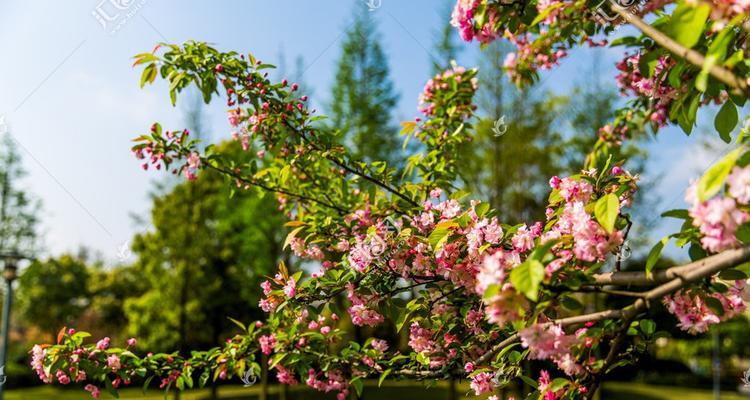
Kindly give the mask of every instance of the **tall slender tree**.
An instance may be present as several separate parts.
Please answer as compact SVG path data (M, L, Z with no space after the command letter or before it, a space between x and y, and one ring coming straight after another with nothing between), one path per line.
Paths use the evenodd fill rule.
M0 252L20 252L27 256L33 255L37 250L37 246L40 205L40 201L23 188L18 182L27 174L22 165L22 160L15 143L10 133L5 132L0 139Z
M387 59L381 45L373 13L368 13L366 7L359 5L354 10L353 21L347 31L342 45L341 54L337 64L335 79L332 89L332 99L328 108L332 126L339 129L343 143L350 148L355 158L366 160L384 160L397 162L401 160L400 142L397 129L392 122L392 114L398 100L390 75Z
M436 39L433 45L434 50L431 54L433 75L450 67L450 62L456 60L461 49L460 45L457 42L457 33L454 27L449 23L445 23L433 34ZM451 0L444 0L443 8L439 12L440 16L440 20L446 21L450 21L452 12L455 2Z
M461 168L461 177L469 189L482 195L497 209L502 220L532 221L543 217L548 178L560 170L562 147L559 143L562 135L557 123L565 102L564 98L543 91L538 87L530 87L522 92L506 79L500 77L507 46L498 40L483 50L480 60L478 111L480 118L472 144L466 146Z

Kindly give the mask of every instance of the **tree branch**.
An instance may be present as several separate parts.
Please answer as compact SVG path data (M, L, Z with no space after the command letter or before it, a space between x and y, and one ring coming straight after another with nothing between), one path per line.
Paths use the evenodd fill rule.
M330 155L325 154L329 149L322 148L310 139L300 130L295 128L288 123L288 121L284 121L284 125L289 129L298 134L303 140L303 141L312 146L318 151L321 152L323 157L346 171L360 177L399 197L414 207L421 207L418 203L384 182L366 173L366 172L350 166L334 157Z
M306 201L319 204L337 211L341 215L347 214L349 212L333 204L300 194L291 192L281 188L275 188L258 181L245 178L230 170L209 163L205 163L206 167L212 169L220 173L231 177L243 183L259 187L267 191L278 193Z
M716 268L716 272L729 267L738 265L744 262L750 261L750 246L746 246L738 249L728 250L723 252L691 263L666 269L653 271L651 276L647 276L645 272L640 271L612 272L597 274L593 276L594 281L590 283L584 283L584 285L593 286L602 286L606 285L621 286L652 286L670 281L676 278L680 278L690 271L697 269L708 268Z

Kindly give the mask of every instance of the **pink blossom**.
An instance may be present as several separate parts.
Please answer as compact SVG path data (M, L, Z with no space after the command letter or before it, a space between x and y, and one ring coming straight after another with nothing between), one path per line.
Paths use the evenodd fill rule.
M295 278L289 278L289 279L284 286L283 290L285 294L288 298L293 298L296 294L296 283L294 279Z
M703 236L701 240L701 244L703 248L710 252L716 253L736 246L738 241L735 235L739 226L750 219L750 214L738 209L735 200L731 198L726 198L716 197L702 203L695 202L689 210L689 214L693 219L693 225L699 228L700 232ZM692 200L693 195L689 189L687 197Z
M486 372L482 372L472 377L470 386L474 393L478 396L484 393L492 392L494 386L492 380L493 374Z
M428 352L433 352L437 350L437 345L432 338L432 332L428 329L421 327L418 322L413 322L410 327L410 332L408 345L417 353Z
M56 376L60 384L65 385L69 384L71 380L65 372L61 370L57 370Z
M92 398L97 399L100 397L100 388L92 384L88 384L83 388L91 394Z
M373 339L371 342L371 346L375 349L383 353L387 351L389 347L388 344L385 340L379 339Z
M276 337L274 333L270 335L266 335L259 337L259 341L261 348L262 353L267 355L271 354L276 343Z
M268 296L272 291L272 286L270 281L266 280L264 280L260 285L263 291L264 296Z
M726 181L728 185L728 191L731 196L736 199L738 203L747 205L746 204L750 203L750 166L743 167L735 166L727 177Z
M47 383L52 383L52 377L47 375L44 369L44 360L46 356L46 350L38 345L34 345L32 349L32 357L31 366L35 371L42 382Z
M109 347L110 343L110 338L108 337L104 337L104 338L98 341L96 345L96 349L99 350L105 350Z
M108 367L112 369L113 372L117 372L121 367L121 365L120 358L115 354L113 354L107 357L107 363Z
M234 127L236 127L240 124L241 120L241 113L240 109L232 109L228 111L228 120L230 125Z
M384 317L376 311L373 310L363 305L360 304L351 306L348 310L349 314L351 315L352 323L357 326L376 326L384 321Z
M127 341L127 346L130 347L135 347L137 342L138 341L134 338L129 338Z
M295 385L298 383L293 373L282 366L281 364L277 364L274 368L276 369L276 373L278 381L282 384L291 385Z
M743 300L747 286L746 281L736 281L734 286L730 287L726 293L714 293L709 295L721 303L724 312L721 316L716 314L713 309L707 306L705 299L707 295L689 290L682 290L664 298L663 301L668 311L677 317L679 328L693 334L703 333L707 331L709 326L731 318L741 313L746 309Z

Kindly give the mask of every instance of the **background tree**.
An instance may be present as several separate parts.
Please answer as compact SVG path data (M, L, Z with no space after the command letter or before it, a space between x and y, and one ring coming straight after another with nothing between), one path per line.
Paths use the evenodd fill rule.
M89 304L89 289L87 284L90 273L84 261L70 254L35 261L23 271L19 278L19 286L17 294L19 313L28 325L37 327L45 334L47 339L56 340L57 333L62 326L68 326L81 315Z
M508 46L498 40L485 48L481 54L479 70L478 113L480 119L471 143L464 146L460 166L461 177L468 189L488 200L503 221L530 221L542 218L546 201L544 193L549 190L547 179L561 169L563 148L561 144L562 132L560 128L559 117L565 104L565 98L551 94L538 86L531 86L522 91L518 89L504 77L502 66Z
M330 125L339 130L343 144L347 146L355 159L397 161L401 159L401 146L397 128L392 124L392 114L398 100L390 75L387 59L381 46L375 22L365 7L358 4L353 11L353 21L347 32L341 48L341 54L337 64L334 82L331 93L331 102L329 106Z
M185 334L185 346L191 349L212 347L235 327L227 316L242 320L256 319L262 316L258 308L260 278L273 272L280 257L283 238L282 217L276 210L276 201L270 196L261 196L253 191L237 191L233 195L224 178L208 170L196 181L178 185L169 193L155 198L151 215L153 230L137 236L132 246L138 258L134 267L147 283L148 289L140 296L126 301L125 309L129 319L129 334L142 338L143 344L163 350L180 345L180 335ZM247 157L237 143L221 145L221 152L230 157ZM183 299L185 314L184 326L181 321Z
M457 40L457 33L454 27L449 23L453 9L454 3L450 0L445 0L439 13L441 20L446 21L440 28L434 32L435 41L433 44L433 52L431 53L432 63L432 75L436 74L449 68L451 61L457 60L458 54L460 53L461 47Z
M0 140L0 251L20 252L26 256L33 256L37 249L37 232L39 220L40 202L20 186L18 181L27 175L22 166L22 160L18 152L13 138L6 131Z

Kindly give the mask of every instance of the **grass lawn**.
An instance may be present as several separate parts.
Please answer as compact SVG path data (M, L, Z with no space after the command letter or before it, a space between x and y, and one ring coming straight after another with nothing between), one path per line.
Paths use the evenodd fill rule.
M603 400L629 400L633 399L646 400L713 400L711 390L649 385L624 382L609 382L604 385ZM364 400L393 400L402 399L447 400L446 383L429 388L409 382L387 382L379 389L374 381L366 385ZM5 400L68 400L91 399L87 392L78 389L61 389L57 387L44 386L35 388L6 391ZM219 397L223 400L257 399L259 387L246 388L241 386L221 386L219 390ZM303 386L288 389L287 400L303 400L334 399L333 395L326 396L316 392L312 392ZM154 390L144 393L138 388L120 390L120 398L127 399L158 400L164 399L163 392ZM191 400L208 399L209 390L205 389L182 393L181 400ZM463 396L468 392L468 383L458 384L456 399L474 399L473 395L468 397ZM722 392L721 400L746 400L750 398L741 396L733 392ZM271 386L269 400L277 400L277 387ZM101 399L111 398L107 393L103 393Z

